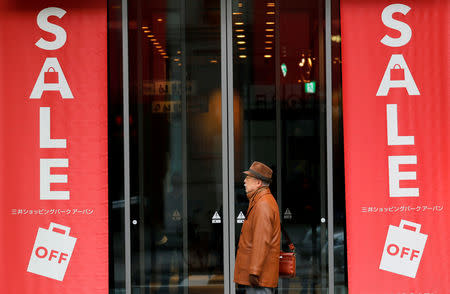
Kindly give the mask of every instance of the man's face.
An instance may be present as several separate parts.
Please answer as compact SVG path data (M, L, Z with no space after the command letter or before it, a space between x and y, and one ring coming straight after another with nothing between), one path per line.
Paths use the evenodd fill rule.
M254 191L260 187L262 182L259 180L255 178L250 176L246 176L246 177L244 180L244 185L246 193L249 193Z

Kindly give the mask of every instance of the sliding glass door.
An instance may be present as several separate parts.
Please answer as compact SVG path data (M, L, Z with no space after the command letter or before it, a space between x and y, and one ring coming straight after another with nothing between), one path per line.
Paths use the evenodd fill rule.
M130 99L131 252L131 285L133 293L223 293L223 261L222 188L222 162L220 68L220 1L128 1Z
M271 189L278 202L283 227L296 247L297 259L297 270L296 277L291 279L280 279L278 293L321 293L328 289L327 199L326 172L327 168L326 159L325 74L324 1L290 1L286 0L246 1L232 0L232 28L233 92L234 138L234 189L235 243L237 243L242 225L239 217L245 214L248 203L242 183L243 178L242 173L254 160L264 162L274 170L274 177ZM287 250L287 240L283 238L283 249Z

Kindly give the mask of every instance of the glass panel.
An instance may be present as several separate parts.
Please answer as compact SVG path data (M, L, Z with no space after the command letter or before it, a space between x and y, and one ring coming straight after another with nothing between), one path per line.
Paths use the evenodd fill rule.
M223 293L223 229L221 220L222 214L222 165L220 63L220 1L137 0L129 1L130 101L131 215L132 293Z
M332 73L333 83L332 87L333 91L333 182L334 214L334 268L335 290L335 294L343 294L348 293L348 288L346 238L346 218L344 176L344 155L343 132L342 95L341 49L339 0L332 0L332 24L331 31L332 35L331 39L332 43Z
M108 3L108 68L109 72L108 79L108 166L109 218L109 288L111 294L125 293L125 249L124 184L124 175L123 120L123 104L122 71L122 36L121 23L122 19L121 14L122 13L120 0L110 0Z
M235 136L235 216L246 212L248 204L243 185L242 171L248 168L254 160L264 162L274 170L273 181L270 187L279 205L282 224L296 247L297 265L295 278L279 280L278 293L326 293L328 288L328 252L327 237L326 138L325 101L324 1L295 1L285 0L247 1L233 0L233 57ZM242 225L236 222L236 244L237 244ZM283 238L283 249L287 250L286 242Z

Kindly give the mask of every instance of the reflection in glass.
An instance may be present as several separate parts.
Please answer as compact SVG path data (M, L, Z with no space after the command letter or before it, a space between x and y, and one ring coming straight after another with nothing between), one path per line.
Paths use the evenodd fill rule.
M131 224L132 283L133 293L223 293L223 234L222 223L213 223L212 218L215 213L222 216L222 165L220 67L220 1L174 1L168 0L146 1L129 1L130 123L131 190L131 215L136 224Z
M235 154L235 215L246 211L248 203L243 189L241 172L255 160L267 163L274 171L274 180L271 189L279 205L282 224L297 248L297 276L292 279L280 279L278 293L319 293L328 289L328 262L327 229L325 220L327 215L326 178L325 80L324 33L324 1L290 1L286 0L272 1L245 1L233 0L233 75L235 94L234 110L235 120L241 121L235 128L234 142ZM241 225L237 223L235 240L238 241Z
M109 217L108 221L109 227L109 285L110 293L124 293L125 289L125 236L124 195L124 167L123 160L124 156L123 137L123 101L122 76L121 67L122 63L121 38L122 34L121 27L113 24L121 23L121 10L116 8L120 6L120 0L110 0L108 3L108 69L110 73L108 76L108 181Z
M342 99L341 43L340 30L340 21L339 0L332 0L332 25L331 29L332 63L332 71L333 83L332 88L333 92L333 169L334 225L334 269L335 293L348 293L347 257L346 242L346 218L344 176L344 157Z

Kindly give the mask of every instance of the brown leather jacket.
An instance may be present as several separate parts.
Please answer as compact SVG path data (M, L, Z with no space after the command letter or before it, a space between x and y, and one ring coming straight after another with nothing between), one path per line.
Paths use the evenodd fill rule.
M237 253L235 265L234 282L243 285L250 285L249 279L249 275L252 274L259 276L259 286L266 287L277 287L278 282L279 270L280 242L280 222L279 209L276 201L267 186L256 191L254 196L250 200L249 207L247 211L247 217L242 227Z

